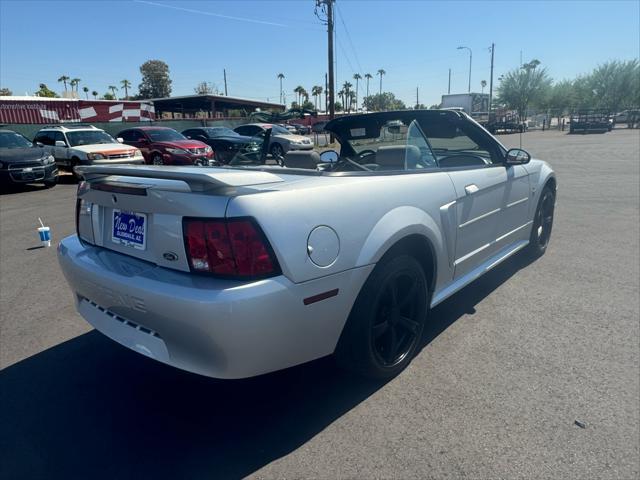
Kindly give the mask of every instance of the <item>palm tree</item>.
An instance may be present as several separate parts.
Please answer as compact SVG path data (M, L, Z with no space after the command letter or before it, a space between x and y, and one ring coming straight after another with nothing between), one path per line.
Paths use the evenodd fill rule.
M279 73L277 76L280 82L280 102L282 105L283 101L283 92L282 81L285 77L286 76L282 73Z
M119 89L115 86L108 86L108 89L111 90L112 94L114 97L114 99L117 99L115 92Z
M316 111L318 108L318 97L322 94L323 90L323 86L313 86L312 89L312 95L314 98L314 104Z
M373 78L373 77L370 73L366 73L364 76L366 80L366 96L368 99L369 95L369 80Z
M122 87L125 91L125 100L129 99L128 98L128 88L132 87L131 86L131 82L129 80L125 79L124 79L120 81Z
M382 78L386 73L387 72L383 69L379 69L377 72L377 73L380 77L380 88L379 93L382 94Z
M363 78L362 77L360 74L357 73L353 75L353 78L356 82L355 100L356 112L358 108L358 96L359 84L359 80Z
M98 92L94 90L94 91L91 92L91 93L94 98L94 100L97 100L97 96L100 94Z
M300 106L300 99L302 91L304 91L304 89L303 87L299 85L293 90L296 95L297 95L296 97L298 106Z
M69 82L72 88L72 92L73 91L73 87L75 87L75 91L78 92L78 88L79 84L81 81L82 80L78 78L74 78Z
M338 95L341 99L342 109L344 112L345 106L345 93L344 89L341 89L338 93Z
M59 77L57 81L59 82L63 82L64 86L65 92L67 91L67 81L71 80L70 79L70 77L66 75L63 75Z
M481 93L483 93L484 89L485 88L487 84L486 80L483 80L479 83L481 83L481 87L482 89Z
M87 100L88 98L88 96L89 88L86 86L83 87L83 91L85 94Z
M343 86L344 96L343 106L344 106L348 113L350 112L351 102L351 90L352 84L348 82L344 82Z

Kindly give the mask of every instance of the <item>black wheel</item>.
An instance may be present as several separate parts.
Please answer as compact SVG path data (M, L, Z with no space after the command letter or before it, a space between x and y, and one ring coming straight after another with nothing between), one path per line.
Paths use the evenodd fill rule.
M380 261L366 282L357 298L337 346L335 356L339 366L368 377L384 379L393 377L405 368L414 356L420 343L427 313L428 301L428 290L425 274L419 262L413 257L404 254Z
M56 176L55 175L54 179L46 181L43 182L45 187L47 188L51 188L57 185L58 181L58 177Z
M278 143L274 143L270 148L270 152L273 158L277 159L281 159L284 155L284 151L282 146Z
M152 164L155 165L162 165L164 164L162 156L158 153L154 153L152 157Z
M76 172L74 168L80 164L78 158L72 158L71 161L70 166L73 176L76 181L80 181L82 177L78 174Z
M549 243L552 230L555 204L555 193L552 188L547 186L542 192L534 218L534 221L530 238L530 242L526 250L529 256L536 258L544 254Z

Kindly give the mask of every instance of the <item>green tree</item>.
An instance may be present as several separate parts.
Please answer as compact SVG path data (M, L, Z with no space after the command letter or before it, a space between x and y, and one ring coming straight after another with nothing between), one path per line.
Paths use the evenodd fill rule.
M91 92L91 93L94 98L94 100L97 100L97 98L99 94L99 92L98 92L94 90L94 91Z
M304 90L304 88L303 87L299 85L293 90L296 95L297 103L299 106L301 103L301 95Z
M337 101L334 102L334 107L335 111L343 111L343 106L341 102Z
M132 85L130 81L126 79L124 79L120 81L120 83L122 87L125 91L125 100L128 100L129 96L128 94L128 90Z
M517 111L520 119L525 119L529 105L542 100L551 83L550 79L545 68L539 68L540 62L535 59L530 62L525 64L520 68L506 73L501 79L497 91L499 101L503 103L508 107Z
M65 93L67 90L67 83L70 79L71 78L67 75L63 75L59 77L57 81L60 82L62 82L64 85Z
M86 86L83 87L83 91L85 94L87 100L88 98L89 88Z
M302 104L301 108L309 110L314 110L314 104L307 99Z
M110 93L105 93L102 97L103 100L114 100L116 99L114 94Z
M169 68L167 64L160 60L149 60L140 67L140 71L142 75L142 80L139 86L139 97L143 99L169 97L171 93L171 80L169 74Z
M112 85L107 87L111 92L113 99L117 99L116 94L115 92L119 89L115 86Z
M46 84L42 83L40 84L39 85L39 89L36 93L35 91L35 96L41 97L56 98L59 96L53 91L48 88Z
M364 103L365 108L369 111L400 110L406 109L406 105L401 100L397 99L393 93L389 92L385 92L380 94L376 94L365 98Z
M202 81L194 88L194 92L198 95L210 95L216 93L217 93L217 88L210 82Z
M380 85L379 94L382 94L382 78L386 73L387 72L383 69L379 69L377 72L377 73L380 77Z
M481 93L485 92L484 91L484 87L485 88L487 84L486 80L481 80Z
M638 106L639 99L640 65L637 59L627 61L610 61L598 66L589 76L587 80L587 86L593 94L594 103L593 107L607 110L612 113L617 113L625 107L629 107Z
M8 88L0 88L0 96L9 96L13 95L12 91Z
M352 100L352 95L351 97L352 90L350 89L354 86L350 83L351 82L345 81L342 88L343 92L343 103L346 109L347 113L350 113Z

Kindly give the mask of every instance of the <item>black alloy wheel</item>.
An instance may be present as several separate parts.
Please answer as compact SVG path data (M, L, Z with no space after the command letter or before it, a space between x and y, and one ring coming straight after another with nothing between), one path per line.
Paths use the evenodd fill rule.
M392 378L407 366L419 348L427 315L429 297L426 276L420 263L412 256L402 253L395 256L390 256L381 260L374 269L360 291L341 335L334 355L339 366L363 376L380 379Z
M284 151L282 146L278 143L274 143L270 148L270 152L273 158L277 159L281 159L284 155Z
M152 156L152 164L155 165L162 165L164 164L162 156L159 154L157 153Z
M545 187L541 195L535 215L528 250L529 254L535 257L541 256L545 252L550 241L553 223L555 204L555 194L551 187Z

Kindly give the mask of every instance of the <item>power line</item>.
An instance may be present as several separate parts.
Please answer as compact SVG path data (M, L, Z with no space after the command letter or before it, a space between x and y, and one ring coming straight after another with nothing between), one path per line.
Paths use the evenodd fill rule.
M340 8L336 3L336 10L338 13L349 43L354 54L354 57L357 64L358 64L359 70L362 74L364 72L359 61L358 55L353 43L348 29L343 19L343 16Z

